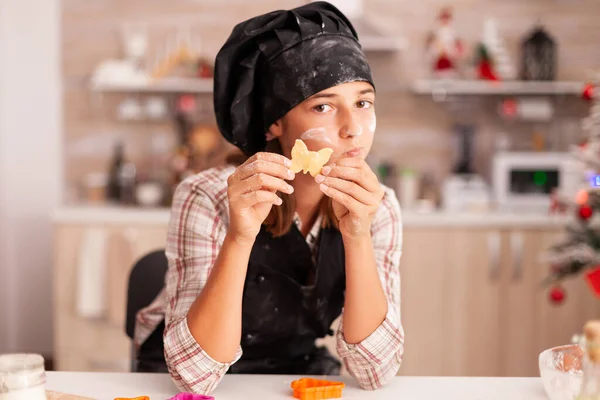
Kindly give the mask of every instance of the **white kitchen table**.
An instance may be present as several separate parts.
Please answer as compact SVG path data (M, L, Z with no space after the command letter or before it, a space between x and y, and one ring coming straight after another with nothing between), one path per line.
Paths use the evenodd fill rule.
M392 399L397 400L521 400L548 400L540 378L490 378L468 377L397 377L386 386L375 391L360 390L350 377L334 377L330 379L345 382L346 386L343 392L343 399L380 400ZM99 400L112 400L116 397L133 397L145 395L150 396L150 400L166 400L178 392L169 375L161 374L107 373L71 372L48 372L46 389L50 390L90 397ZM227 375L212 394L216 400L293 400L290 384L298 376L268 375Z

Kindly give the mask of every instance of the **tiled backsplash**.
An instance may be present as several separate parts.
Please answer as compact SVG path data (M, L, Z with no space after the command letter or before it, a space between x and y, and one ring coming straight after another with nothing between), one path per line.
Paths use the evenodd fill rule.
M88 80L95 67L103 60L122 57L120 30L129 24L145 24L149 27L150 55L156 46L162 46L179 25L191 28L193 33L202 38L202 49L206 56L212 59L235 23L259 13L297 6L302 1L286 1L128 0L95 0L89 1L63 0L63 60L65 115L66 177L69 185L76 185L87 173L106 170L114 139L123 138L128 154L134 161L141 160L148 151L151 137L163 134L167 140L175 140L174 123L123 123L114 118L115 107L124 96L91 94L88 89ZM379 91L377 102L378 127L372 154L382 159L399 161L401 165L430 170L440 179L452 166L452 127L455 122L470 122L477 125L476 166L485 176L495 134L506 131L516 141L525 141L534 130L556 137L565 136L559 132L564 129L572 136L578 133L578 121L587 111L585 104L573 96L556 98L557 114L568 119L552 126L503 122L496 112L497 101L487 98L476 99L464 105L468 113L460 113L425 96L417 96L405 90L413 79L428 76L423 55L423 45L429 29L433 27L437 11L447 3L436 0L409 1L405 0L369 0L364 2L366 18L390 32L408 38L409 48L394 54L369 53ZM520 42L537 20L541 20L559 43L559 80L585 80L589 69L600 68L600 2L593 0L456 0L451 3L454 10L456 30L470 48L481 36L484 17L496 17L500 33L506 42L514 61L518 63Z

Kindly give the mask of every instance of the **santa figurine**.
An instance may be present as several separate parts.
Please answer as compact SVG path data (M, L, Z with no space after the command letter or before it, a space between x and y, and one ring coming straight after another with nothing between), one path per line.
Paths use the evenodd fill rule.
M427 37L427 49L434 75L439 78L454 78L458 76L458 63L463 55L463 44L461 40L457 38L452 23L452 11L450 7L445 7L439 12L438 19L439 26Z

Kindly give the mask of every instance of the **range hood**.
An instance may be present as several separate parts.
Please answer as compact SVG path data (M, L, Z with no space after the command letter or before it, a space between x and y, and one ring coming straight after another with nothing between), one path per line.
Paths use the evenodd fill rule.
M383 52L390 51L398 51L406 48L408 43L405 38L392 35L377 27L364 15L363 0L326 0L333 5L346 15L353 25L356 30L364 51L379 51ZM308 4L310 1L306 1Z
M364 51L396 51L404 49L407 47L407 40L401 37L397 37L379 30L375 28L374 24L371 23L364 17L350 19L358 35L359 39Z

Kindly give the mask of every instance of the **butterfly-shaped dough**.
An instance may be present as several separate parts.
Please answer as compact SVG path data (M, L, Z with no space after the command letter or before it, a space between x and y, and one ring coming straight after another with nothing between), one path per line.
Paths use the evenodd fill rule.
M291 170L295 173L302 171L305 173L309 172L314 177L320 172L322 168L328 161L333 152L332 148L323 148L317 152L309 151L305 143L301 140L297 139L291 152L292 158L292 163Z

